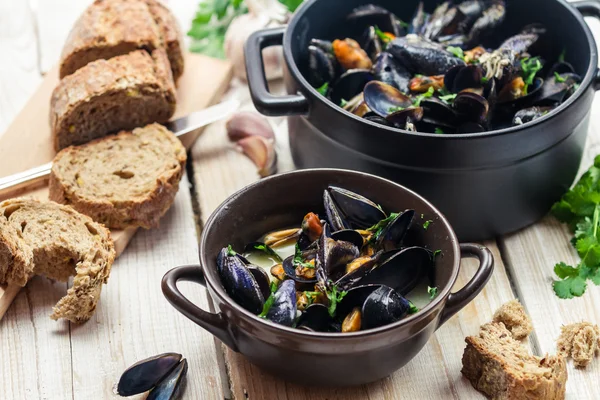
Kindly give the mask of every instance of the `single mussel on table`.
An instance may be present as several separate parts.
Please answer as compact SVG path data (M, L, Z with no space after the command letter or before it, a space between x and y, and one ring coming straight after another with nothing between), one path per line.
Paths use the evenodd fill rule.
M582 79L573 66L565 60L566 48L557 59L551 49L553 45L543 25L535 23L524 26L514 36L497 37L507 13L504 0L466 0L457 2L446 1L427 11L421 1L410 21L403 21L390 11L378 5L367 4L353 10L345 18L363 34L356 37L336 37L330 40L313 38L308 47L308 80L318 92L345 110L372 123L414 132L445 134L477 133L524 124L545 116L575 93ZM501 43L498 47L488 48L487 43Z
M218 271L223 287L232 300L251 313L277 324L308 331L345 333L380 327L400 320L428 304L437 294L435 283L435 261L441 251L424 247L418 240L418 230L426 231L433 222L411 209L400 212L387 212L371 199L341 187L329 186L323 193L323 202L320 213L308 212L298 226L267 233L256 241L248 243L239 253L230 245L222 249L216 257Z

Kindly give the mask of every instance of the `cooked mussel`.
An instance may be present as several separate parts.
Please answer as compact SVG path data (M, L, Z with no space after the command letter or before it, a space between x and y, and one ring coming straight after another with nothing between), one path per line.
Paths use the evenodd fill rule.
M308 330L306 331L324 332L330 330L331 324L333 321L330 315L327 307L323 304L315 303L306 308L305 310L299 318L296 327L299 329Z
M525 123L530 122L543 116L547 114L553 107L531 107L525 109L519 110L515 115L513 119L513 125L521 125Z
M119 380L116 390L120 396L130 396L148 391L157 385L179 365L182 359L182 355L175 353L165 353L142 360L134 364L124 371Z
M223 286L230 297L231 297L241 306L252 313L257 314L261 312L265 301L261 288L255 277L249 270L243 261L234 253L227 248L223 248L219 254L217 261L218 272Z
M374 79L373 73L368 69L355 69L347 71L338 78L331 88L330 95L331 100L336 104L341 104L342 100L347 101L354 98L357 95L362 92L366 84Z
M312 45L308 47L309 57L309 79L311 84L315 87L319 87L328 82L332 82L336 76L336 68L337 62L333 54L325 52L322 48Z
M410 307L410 303L393 289L387 286L381 285L368 296L362 306L362 328L367 329L375 328L396 322L400 320L407 315Z
M388 44L386 50L402 62L408 69L414 72L429 76L445 74L451 68L457 65L465 65L463 60L453 55L440 45L417 35L410 34L404 37L400 37L393 40Z
M325 191L333 201L335 207L347 223L347 227L351 227L357 229L365 229L371 227L381 220L386 218L385 212L375 203L369 199L361 195L346 189L334 186L329 186ZM325 206L326 210L332 203L328 202ZM338 229L332 225L332 228L337 231Z
M378 81L373 81L366 84L363 93L365 102L374 113L384 118L393 113L399 111L412 107L413 103L411 99L394 87L385 83Z
M389 53L384 51L378 54L373 70L377 80L392 86L404 93L408 93L409 89L409 83L411 79L411 73L398 61Z
M186 359L183 359L167 376L158 383L158 385L151 390L146 400L172 400L179 399L183 392L185 385L185 378L188 368L188 364Z
M266 315L267 319L275 323L287 326L291 326L296 318L296 292L295 285L293 280L284 280L279 286L277 290L273 295L273 302Z

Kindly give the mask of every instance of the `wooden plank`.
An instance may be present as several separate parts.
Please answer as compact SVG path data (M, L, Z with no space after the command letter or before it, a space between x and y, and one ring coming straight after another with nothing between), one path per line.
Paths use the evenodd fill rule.
M165 352L179 352L190 362L185 398L202 399L223 399L222 385L217 364L215 346L210 334L199 329L189 320L174 310L162 295L160 287L162 276L171 268L181 265L198 263L198 247L194 220L187 177L184 177L174 205L161 221L159 229L139 231L127 250L114 264L108 284L103 288L102 297L95 314L89 322L80 326L72 326L73 383L75 399L113 398L112 388L122 372L130 365L143 358ZM203 308L209 309L205 292L194 285L182 285L182 289L190 299Z
M241 355L224 347L224 355L234 399L283 399L293 400L320 398L328 399L399 398L444 398L477 399L482 398L460 374L462 353L465 346L463 337L477 333L480 325L489 321L496 308L513 297L509 281L502 264L495 242L488 242L487 246L491 247L497 261L497 269L492 279L482 294L464 310L445 324L417 357L404 368L387 378L369 385L345 389L329 389L305 387L291 384L274 377L252 365ZM228 142L223 121L209 126L193 148L194 174L202 220L206 221L212 211L229 195L258 178L254 165ZM280 170L291 169L286 129L279 129L276 134L279 140ZM462 287L475 272L477 263L468 259L464 264L456 287ZM245 87L232 90L228 95L243 99L247 96ZM245 108L252 109L246 100Z

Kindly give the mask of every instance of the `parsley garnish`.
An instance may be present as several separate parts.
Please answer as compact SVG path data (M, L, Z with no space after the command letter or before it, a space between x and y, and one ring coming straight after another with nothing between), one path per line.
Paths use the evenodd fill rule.
M460 59L464 60L465 56L464 57L464 52L462 48L453 46L450 46L445 49L456 57L460 58Z
M409 307L408 314L411 315L416 313L420 310L409 300Z
M436 287L429 287L429 285L427 290L430 298L432 300L437 296L438 292L438 288Z
M233 250L232 245L228 245L227 250L227 255L230 256L235 256L238 254Z
M483 84L487 84L489 80L488 78L484 76L484 77L481 78L481 83Z
M273 282L271 282L270 289L271 289L271 293L265 302L263 306L263 310L262 311L258 316L258 317L263 318L265 318L273 304L275 299L275 294L278 288L278 287L277 283Z
M277 263L281 263L283 261L281 258L272 248L265 244L260 242L256 242L251 244L249 245L251 246L246 247L245 251L249 251L254 250L265 253L265 254L274 259Z
M320 294L322 292L316 291L304 291L303 293L306 295L308 302L307 306L311 305L315 302L317 298Z
M521 60L521 64L525 86L523 89L523 93L526 95L528 93L528 89L529 85L533 84L536 75L543 67L539 57L534 57L532 58L526 58Z
M329 84L330 83L326 82L320 87L315 89L323 96L326 96L328 90Z
M430 225L433 221L432 220L428 220L424 222L423 227L426 231Z
M582 296L586 289L588 280L599 286L600 284L600 156L596 156L593 166L584 174L573 188L564 195L552 208L553 215L562 222L568 223L574 234L572 242L581 259L576 267L570 266L563 262L556 264L553 270L560 280L553 281L553 287L557 296L564 299Z
M562 83L566 81L566 78L563 78L558 72L554 72L556 82Z
M437 127L436 127L434 132L437 134L445 134L445 133L441 128Z
M457 96L457 94L451 93L452 94L443 95L439 96L440 100L441 100L447 104L450 104Z
M388 225L388 224L396 218L399 214L397 213L391 213L388 217L380 221L376 224L375 225L368 228L367 227L367 231L372 232L374 232L371 238L371 242L373 242L377 240L383 231Z
M346 296L347 292L345 291L339 291L336 285L332 285L331 290L326 291L327 298L329 299L329 305L328 310L331 317L335 316L337 306L342 300Z
M405 110L405 107L397 106L393 106L395 107L390 107L387 112L391 114L396 112Z
M441 253L441 249L438 249L434 251L433 254L433 258L434 258Z
M315 268L313 264L305 262L304 261L302 254L302 252L299 247L298 243L296 243L295 248L295 252L293 260L293 265L296 267L300 266L300 267L313 269Z
M377 36L378 36L382 43L386 44L390 42L392 40L385 32L381 31L379 27L376 25L375 24L374 29Z
M435 92L435 90L433 86L432 86L430 87L429 87L428 91L422 94L416 96L414 102L413 100L413 104L415 107L419 107L422 100L426 98L429 98L433 96Z
M348 102L347 100L346 102L346 100L342 98L340 102L340 107L342 107L342 108L346 106Z

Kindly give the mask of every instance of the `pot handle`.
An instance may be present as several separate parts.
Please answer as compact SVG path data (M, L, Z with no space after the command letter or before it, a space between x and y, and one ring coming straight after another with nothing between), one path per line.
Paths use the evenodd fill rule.
M252 100L258 111L267 116L285 116L292 115L307 114L309 107L308 100L301 94L297 94L281 96L274 96L269 91L264 67L264 63L262 55L262 50L271 46L281 45L286 27L279 27L257 31L250 35L246 42L244 51L247 77L249 87Z
M461 258L470 257L478 258L480 264L476 273L470 281L461 289L457 292L450 294L443 309L438 328L446 322L451 317L463 308L477 296L482 290L492 275L494 268L494 260L491 251L486 247L482 245L471 243L460 244L461 254Z
M206 287L206 283L203 271L199 265L189 265L187 266L180 266L172 269L165 274L162 280L161 287L164 295L172 306L188 318L215 336L234 351L238 351L237 347L228 329L228 323L222 313L210 313L203 310L194 304L183 295L177 287L177 282L182 281L189 281L200 284Z
M573 6L584 16L588 16L593 17L600 19L600 0L582 0L569 3ZM595 90L600 90L600 69L596 72L596 77L594 80L594 86Z

